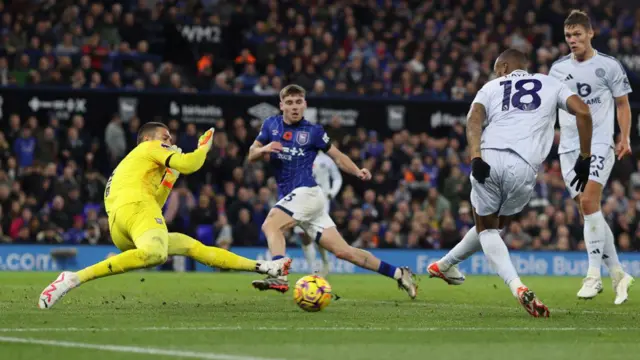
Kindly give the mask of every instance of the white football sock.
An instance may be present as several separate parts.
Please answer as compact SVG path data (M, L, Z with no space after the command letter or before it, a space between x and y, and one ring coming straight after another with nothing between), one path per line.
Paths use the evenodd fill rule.
M327 252L324 248L318 245L318 250L320 254L320 256L322 260L323 265L328 268L329 264Z
M603 260L604 247L606 242L606 232L605 227L608 227L601 211L598 211L592 214L584 216L584 238L585 244L588 254L589 269L587 275L589 277L601 278L601 268Z
M609 225L605 222L605 231L606 238L604 246L604 252L603 261L605 265L609 270L611 277L616 273L623 273L624 271L619 260L617 252L615 245L615 238Z
M500 235L499 230L493 229L483 231L479 235L480 243L485 254L485 255L493 266L497 273L511 289L513 295L517 297L517 291L518 287L523 286L521 282L514 266L511 261L509 254L508 249Z
M467 259L469 257L476 252L482 250L482 245L481 247L479 237L475 225L466 233L462 240L441 259L436 262L441 271L445 271Z
M309 268L309 272L313 272L314 270L314 265L316 257L316 253L315 244L312 242L308 244L302 244L302 249Z

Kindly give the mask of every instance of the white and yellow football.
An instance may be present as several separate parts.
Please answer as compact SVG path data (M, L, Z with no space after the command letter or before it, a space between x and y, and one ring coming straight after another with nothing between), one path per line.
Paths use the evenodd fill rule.
M308 312L317 312L325 308L330 304L332 297L332 292L331 285L322 277L315 275L309 275L301 278L296 282L294 292L294 299L297 305L302 309Z

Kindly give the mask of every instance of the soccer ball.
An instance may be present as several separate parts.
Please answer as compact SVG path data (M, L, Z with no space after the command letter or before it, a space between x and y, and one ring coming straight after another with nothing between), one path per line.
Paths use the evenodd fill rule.
M308 312L316 312L321 310L328 306L332 298L332 292L331 285L322 277L315 275L309 275L301 278L296 282L294 292L294 299L297 305L302 309Z

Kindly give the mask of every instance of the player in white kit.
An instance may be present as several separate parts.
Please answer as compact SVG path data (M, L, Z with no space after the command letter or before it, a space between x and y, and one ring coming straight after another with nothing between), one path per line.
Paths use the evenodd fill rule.
M314 178L326 196L324 210L327 214L330 212L331 202L338 194L342 186L343 181L341 173L338 167L332 159L324 151L319 151L314 161L312 170ZM323 265L318 274L323 277L327 276L330 270L327 252L323 247L318 246L299 226L293 230L302 237L302 249L308 264L309 268L313 269L316 256L316 248L319 251Z
M553 140L557 107L577 115L581 153L574 165L576 175L571 184L581 190L588 178L592 127L589 109L568 87L552 77L540 74L530 74L525 71L527 60L524 54L512 48L502 53L496 61L494 68L497 78L485 84L475 97L467 118L467 136L472 168L471 181L472 185L471 198L476 226L468 232L460 243L440 260L429 265L428 270L432 277L439 277L451 284L460 284L465 280L456 265L481 248L499 275L529 314L535 317L549 317L549 310L520 279L510 259L508 249L501 237L500 230L509 222L511 217L522 211L530 200L540 166L549 153ZM486 118L486 129L481 130Z
M608 267L616 296L614 303L621 304L628 299L628 290L634 279L623 270L617 255L614 236L601 211L600 207L603 189L607 182L614 164L616 153L619 159L631 153L630 140L631 113L627 94L632 91L624 69L616 59L601 53L592 48L591 41L594 34L588 16L581 11L573 11L564 22L565 38L573 53L558 60L552 65L549 75L563 82L579 95L590 108L594 118L590 177L584 193L580 194L569 186L569 181L573 176L572 165L578 155L578 137L574 116L561 110L559 114L561 133L559 150L562 173L572 198L577 202L584 218L584 239L588 255L589 267L581 288L576 295L580 298L589 299L602 292L601 267L603 262ZM614 151L614 107L617 108L621 139Z

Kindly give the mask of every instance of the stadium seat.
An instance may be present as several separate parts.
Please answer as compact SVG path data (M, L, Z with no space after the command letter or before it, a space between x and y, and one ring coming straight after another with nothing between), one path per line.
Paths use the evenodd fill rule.
M212 225L199 225L196 229L196 236L199 241L200 241L205 245L211 246L214 245L214 230Z

